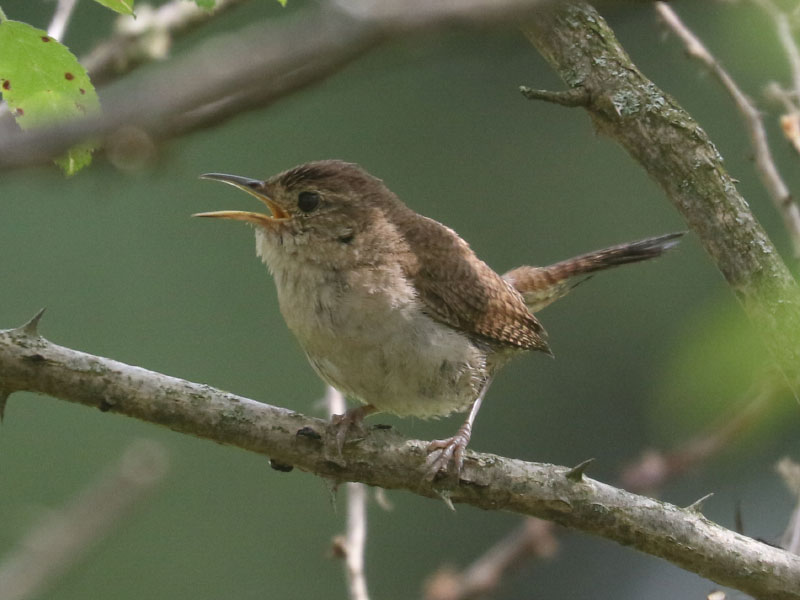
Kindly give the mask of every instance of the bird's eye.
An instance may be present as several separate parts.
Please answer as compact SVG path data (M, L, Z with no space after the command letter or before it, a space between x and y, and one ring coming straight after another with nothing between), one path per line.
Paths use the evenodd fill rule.
M299 193L298 198L298 208L305 213L309 213L318 207L321 199L318 193L310 191L304 191Z

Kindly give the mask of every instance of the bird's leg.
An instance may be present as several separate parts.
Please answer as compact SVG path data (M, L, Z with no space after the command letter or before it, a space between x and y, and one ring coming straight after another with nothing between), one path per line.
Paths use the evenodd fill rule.
M351 428L361 429L363 420L367 416L373 413L377 410L372 404L366 404L353 408L349 409L342 415L333 415L331 419L331 424L334 428L337 451L340 456L348 434Z
M429 470L427 477L432 480L440 471L447 471L449 466L453 465L455 477L459 477L463 463L463 455L471 437L472 427L485 395L492 381L491 376L485 383L480 393L471 406L467 418L454 437L431 441L427 447L428 455L426 462Z

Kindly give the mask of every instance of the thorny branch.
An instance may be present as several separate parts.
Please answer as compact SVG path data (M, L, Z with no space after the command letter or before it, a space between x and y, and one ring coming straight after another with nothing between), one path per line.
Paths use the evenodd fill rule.
M759 422L779 391L783 391L782 380L772 379L757 382L747 395L746 400L736 412L668 451L647 449L638 460L624 467L620 476L620 487L640 494L653 495L667 483L700 464L706 462L725 449ZM425 600L462 600L479 597L497 587L503 580L503 575L524 562L551 557L558 545L558 538L549 523L527 518L491 547L471 565L459 572L449 569L441 569L434 573L425 586ZM800 528L799 510L795 510L792 520ZM782 544L783 549L797 553L792 547Z
M450 501L492 510L503 510L547 519L572 528L599 535L664 559L720 583L756 596L782 600L800 600L800 557L735 533L705 519L696 506L685 509L618 489L580 475L568 476L573 470L563 467L522 461L468 451L460 481L427 481L425 474L426 443L405 439L393 431L377 427L344 448L340 456L324 422L284 409L261 403L190 382L52 344L38 334L34 323L0 333L0 379L4 390L36 392L169 427L174 430L269 456L273 461L337 481L356 481L389 489L403 489L432 498L446 496Z

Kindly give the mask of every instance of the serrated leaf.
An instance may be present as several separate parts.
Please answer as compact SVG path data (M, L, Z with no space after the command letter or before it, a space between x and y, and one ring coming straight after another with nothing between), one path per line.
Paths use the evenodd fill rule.
M21 129L29 129L97 112L100 108L98 96L84 68L67 48L41 30L24 23L8 20L0 23L0 91ZM69 176L91 161L92 145L85 143L69 150L67 154L56 161Z
M95 0L96 2L121 14L134 16L133 8L134 0Z

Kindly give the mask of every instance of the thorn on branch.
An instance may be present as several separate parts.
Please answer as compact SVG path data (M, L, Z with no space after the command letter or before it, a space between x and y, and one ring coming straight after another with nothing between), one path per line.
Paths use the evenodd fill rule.
M565 476L568 479L575 482L579 482L583 480L584 474L589 465L595 461L594 457L589 459L585 460L574 467L568 470Z
M435 492L439 497L451 511L455 512L455 508L451 498L450 492L445 490L439 490Z
M743 516L742 514L741 501L737 501L735 506L734 517L734 530L740 534L745 535L744 530Z
M97 406L100 412L108 412L113 409L116 402L111 400L106 397L101 398Z
M269 460L270 467L274 470L281 472L291 472L294 468L294 466L290 464L280 462L274 459Z
M340 534L333 537L331 541L330 552L330 556L335 559L344 560L347 556L347 547L346 540L345 536Z
M3 421L5 408L7 404L8 399L10 396L11 392L4 389L0 388L0 425Z
M702 514L702 510L704 503L714 495L713 492L700 498L684 509L697 514Z
M41 318L47 308L42 308L26 323L16 329L16 331L30 337L39 337L38 326Z
M568 107L588 106L590 102L590 93L586 88L578 87L563 91L554 91L535 89L524 86L520 86L520 91L528 100L540 100Z
M321 435L311 427L305 426L300 429L296 432L296 436L310 439L316 441L323 439Z

